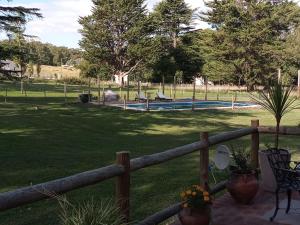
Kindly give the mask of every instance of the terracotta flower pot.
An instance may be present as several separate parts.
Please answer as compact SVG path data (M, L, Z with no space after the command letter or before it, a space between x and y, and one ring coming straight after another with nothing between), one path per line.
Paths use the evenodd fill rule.
M197 209L185 208L181 210L179 214L179 218L182 225L209 225L210 221L210 210L209 208L203 209Z
M249 171L249 173L240 173L237 171L233 171L229 180L227 184L227 189L235 201L242 204L249 204L257 194L259 185L258 184L257 176L255 171Z

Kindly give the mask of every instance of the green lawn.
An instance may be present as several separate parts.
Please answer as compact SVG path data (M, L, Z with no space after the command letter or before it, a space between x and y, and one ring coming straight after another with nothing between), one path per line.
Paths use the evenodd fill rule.
M207 131L212 134L228 130L249 126L251 119L256 118L260 119L262 125L273 125L274 121L269 114L261 110L228 110L220 111L214 110L190 112L150 112L146 113L129 111L108 107L84 106L80 104L71 104L86 87L76 86L69 87L68 104L64 104L63 86L50 84L32 84L26 96L20 94L18 84L0 83L0 193L20 187L47 181L80 172L101 167L113 163L115 159L115 152L127 150L131 152L131 157L135 157L162 151L171 148L199 140L200 132ZM199 180L198 167L198 152L169 162L164 164L148 168L134 173L132 177L131 196L132 220L139 220L177 201L179 192L186 186L195 183ZM0 213L0 225L57 225L58 203L53 200L46 200L34 204ZM91 199L100 200L104 198L112 198L114 194L114 179L100 184L74 191L67 195L71 201L81 201ZM300 151L299 137L281 137L281 146ZM283 121L283 125L300 125L300 109L289 114ZM249 136L233 142L249 148ZM262 148L273 140L270 136L262 135ZM8 98L8 103L4 103L5 87L9 87ZM47 97L41 92L42 87L48 88ZM217 173L218 181L226 175ZM243 93L244 99L248 97Z

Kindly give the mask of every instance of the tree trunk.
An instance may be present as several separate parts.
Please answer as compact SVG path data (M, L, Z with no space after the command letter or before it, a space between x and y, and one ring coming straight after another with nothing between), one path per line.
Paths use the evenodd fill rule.
M130 88L129 85L130 85L129 80L129 74L127 77L127 101L129 101Z
M165 91L165 79L164 74L162 78L163 86L163 90L162 88L163 95Z
M173 32L173 48L177 48L177 36L176 32Z
M275 142L275 149L278 149L279 145L279 132L280 124L280 120L277 119L276 123L276 127Z

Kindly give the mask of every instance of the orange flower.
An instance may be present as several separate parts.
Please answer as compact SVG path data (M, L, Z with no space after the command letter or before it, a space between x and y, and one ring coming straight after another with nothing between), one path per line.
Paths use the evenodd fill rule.
M197 189L198 191L203 192L205 190L200 186L198 186Z
M190 190L186 191L187 196L188 195L191 195L193 193L191 192L193 191Z
M204 199L205 202L207 202L211 199L209 197L205 196Z
M209 196L209 192L205 191L203 193L204 196Z
M196 196L197 193L196 192L192 192L192 195L195 196Z
M182 197L180 198L184 198L185 196L185 192L182 192L180 196Z
M189 207L188 206L188 204L186 203L182 206L185 208Z

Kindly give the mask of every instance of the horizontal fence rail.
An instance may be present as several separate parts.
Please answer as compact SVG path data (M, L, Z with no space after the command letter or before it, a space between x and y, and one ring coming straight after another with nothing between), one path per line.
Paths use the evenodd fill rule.
M163 163L170 160L198 151L200 151L200 175L202 182L207 179L208 171L208 165L209 155L208 153L209 147L220 143L251 135L252 139L251 144L252 153L254 153L252 160L254 166L258 167L259 133L274 133L276 128L264 127L259 127L259 120L253 120L250 127L215 135L209 137L207 133L203 133L201 137L202 140L189 144L183 146L170 149L163 152L153 154L140 157L130 160L129 156L129 152L121 152L117 153L117 160L116 164L93 170L88 171L48 182L18 189L8 192L0 193L0 211L2 211L31 203L80 188L98 183L114 177L118 177L116 188L117 186L116 199L127 199L121 203L121 212L129 219L129 202L130 173L147 167ZM137 225L153 225L163 221L176 214L180 209L180 204L178 203L147 218ZM280 134L300 135L300 127L280 127ZM212 187L211 194L214 194L224 189L226 185L226 180Z
M142 221L138 222L137 225L155 225L162 222L171 217L177 214L181 209L181 203L177 203L167 208L148 217ZM211 189L210 194L215 194L225 189L227 181L222 181L216 185Z
M44 183L22 188L16 190L3 193L0 194L0 211L6 210L41 200L47 198L54 197L50 195L52 195L65 193L79 188L98 183L107 179L121 175L125 169L118 165L111 165L99 169L88 171L67 177L51 181Z
M279 130L279 134L284 135L300 135L300 127L280 127ZM267 133L271 134L274 134L276 132L276 128L274 127L264 127L262 126L258 128L259 132L262 133L269 134Z

